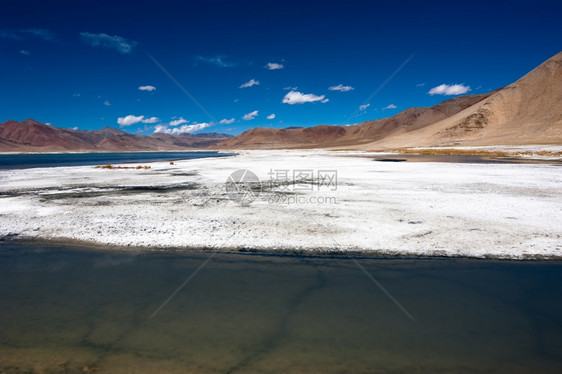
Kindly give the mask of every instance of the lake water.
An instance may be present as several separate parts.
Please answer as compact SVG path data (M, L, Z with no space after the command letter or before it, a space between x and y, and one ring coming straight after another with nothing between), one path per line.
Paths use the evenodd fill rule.
M166 161L212 157L220 157L229 156L232 154L204 151L206 152L134 152L112 153L45 153L41 154L37 153L15 154L0 154L0 169L16 169L40 167L73 166L102 165L110 164L137 163L142 163L158 161Z
M349 258L218 253L209 260L209 253L192 251L179 254L107 252L80 247L2 242L0 246L0 373L368 373L562 373L562 264L558 262L526 262L454 259L393 259L359 258L358 263L375 278L371 279ZM379 282L415 320L410 319L374 282ZM204 263L204 267L190 280L189 276ZM157 309L177 290L168 303Z

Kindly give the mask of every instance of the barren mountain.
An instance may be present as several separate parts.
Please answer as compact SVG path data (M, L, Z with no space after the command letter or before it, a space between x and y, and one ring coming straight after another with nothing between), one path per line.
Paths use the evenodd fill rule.
M219 134L193 135L171 135L159 133L150 136L130 134L114 128L106 127L100 130L89 131L83 130L81 131L55 127L46 125L31 119L20 122L16 121L6 121L0 125L0 151L5 152L63 151L141 151L199 149L209 147L223 140L229 135Z
M562 51L554 56L517 81L493 93L488 97L459 112L418 131L404 134L393 134L368 144L364 148L411 146L464 145L507 145L530 144L562 144Z
M457 145L562 144L562 51L514 83L508 86L487 94L458 96L431 107L421 108L410 108L391 117L345 127L339 126L319 126L307 128L280 129L262 128L252 129L217 145L218 148L280 148L343 147L357 149L374 149L390 147L403 147Z
M121 151L144 150L174 150L200 148L241 149L310 148L314 147L360 149L364 150L397 147L463 145L562 144L562 52L560 52L514 83L487 94L458 96L431 107L407 109L394 116L351 126L331 126L325 125L306 128L296 127L283 129L255 128L231 138L223 134L171 135L161 133L148 136L130 134L114 128L108 128L92 131L79 131L48 126L30 119L21 122L9 121L0 124L0 151Z
M332 126L324 125L306 128L296 127L283 129L261 128L254 128L221 143L216 146L222 148L271 149L280 148L301 148L321 146L326 147L332 147L358 145L371 142L394 133L404 133L419 129L451 116L465 109L489 96L490 94L482 95L466 95L447 100L432 107L418 108L410 108L392 117L366 122L351 126Z

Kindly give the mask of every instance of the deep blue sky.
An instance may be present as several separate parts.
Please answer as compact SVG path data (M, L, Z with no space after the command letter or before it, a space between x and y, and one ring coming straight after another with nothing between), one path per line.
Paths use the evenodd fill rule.
M562 49L561 1L385 1L174 1L10 1L0 0L0 120L33 118L56 126L83 129L119 127L118 118L132 117L120 121L125 131L151 134L157 128L161 131L191 131L198 127L184 127L196 124L214 124L202 130L236 134L252 127L308 126L322 124L349 124L393 115L409 107L432 105L455 95L428 94L432 88L445 84L439 92L453 94L469 89L468 93L484 93L511 83ZM284 96L292 91L291 97L318 101L293 104L283 103ZM149 54L199 103L201 108L161 70ZM407 60L402 69L367 102L368 98ZM328 89L340 85L354 87L346 92ZM268 70L267 63L282 64L282 69ZM244 88L239 87L253 79L260 84ZM139 86L154 86L155 91L140 91ZM217 124L223 119L234 120L231 124ZM183 118L187 122L176 124L169 122ZM258 115L242 118L256 110Z

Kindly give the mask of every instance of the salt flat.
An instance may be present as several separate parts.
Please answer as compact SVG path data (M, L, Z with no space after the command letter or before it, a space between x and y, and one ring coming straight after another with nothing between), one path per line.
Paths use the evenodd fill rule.
M36 240L73 240L120 246L160 248L194 248L327 251L373 251L378 254L432 255L511 258L562 257L562 167L548 164L480 164L377 162L364 155L319 151L277 151L245 151L234 157L186 160L170 165L166 162L151 163L150 170L119 170L97 169L87 166L0 171L0 236ZM271 188L266 182L259 197L250 204L242 205L230 200L225 185L230 174L239 169L250 169L264 182L284 174L292 180L293 173L308 169L316 177L320 171L337 171L337 185L289 183Z

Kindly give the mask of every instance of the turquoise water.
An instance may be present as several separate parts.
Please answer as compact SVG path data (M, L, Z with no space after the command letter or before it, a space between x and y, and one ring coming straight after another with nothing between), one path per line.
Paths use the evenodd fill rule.
M206 152L134 152L112 153L53 153L39 154L35 153L17 154L0 154L0 169L16 169L40 167L71 166L102 165L110 163L142 163L147 162L191 159L209 157L219 157L230 156L231 154L204 151Z
M218 253L190 280L190 275L210 258L207 252L189 252L180 254L104 252L91 248L0 242L0 373L314 373L560 373L562 369L562 265L558 262L526 262L450 259L386 259L362 258L357 260L405 309L415 320L410 319L352 260L346 258ZM176 289L175 296L161 306Z

